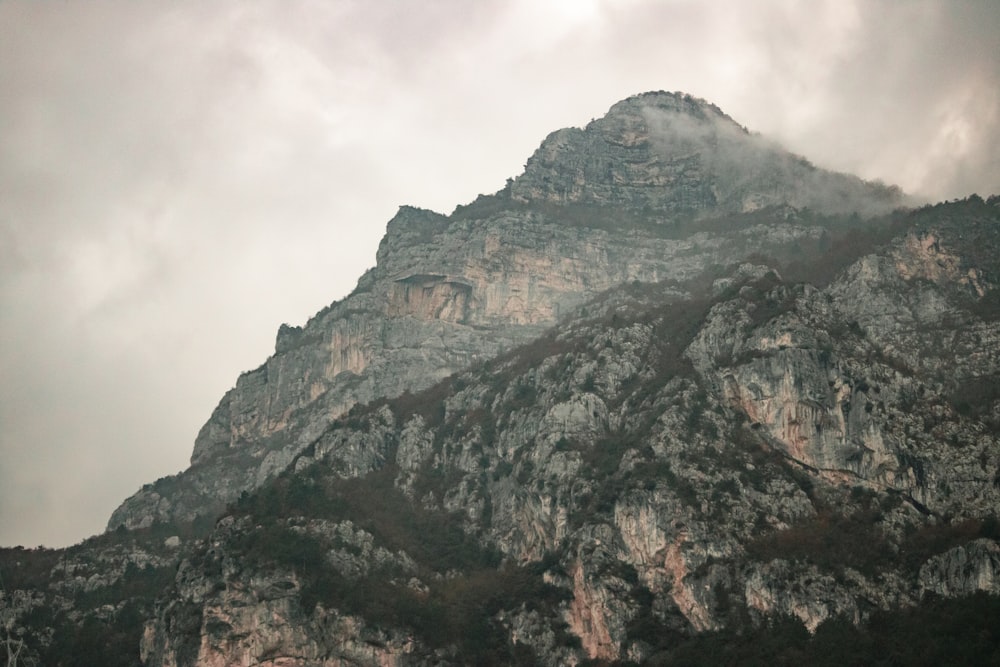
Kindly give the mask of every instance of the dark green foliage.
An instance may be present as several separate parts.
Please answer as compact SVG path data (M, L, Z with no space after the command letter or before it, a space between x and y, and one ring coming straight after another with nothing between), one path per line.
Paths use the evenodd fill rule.
M982 519L969 519L953 523L927 524L913 530L904 536L899 546L899 560L905 571L916 573L924 562L931 557L979 538L987 538L1000 541L1000 524L995 516Z
M558 603L568 598L568 594L542 581L543 566L539 564L520 567L508 564L502 567L476 570L431 585L431 591L410 617L420 626L414 628L434 646L457 644L464 658L479 664L509 664L511 647L507 645L506 632L491 619L500 611L524 608L551 612Z
M63 611L54 612L53 607L45 606L33 610L20 620L26 632L24 637L28 653L38 656L40 664L57 666L109 665L113 667L139 666L139 644L144 622L152 613L153 601L173 582L175 569L172 565L155 568L148 565L141 568L129 562L121 577L111 585L79 593L72 600L80 616L73 619ZM0 549L0 581L6 591L21 590L46 591L51 583L52 569L59 561L83 550L85 545L78 545L67 550L29 549ZM117 539L138 544L148 539L152 528L132 534L117 535ZM107 534L90 539L86 544L107 544L113 539ZM45 643L41 638L47 628L54 630L52 643ZM105 605L119 608L112 612L103 612L99 617L94 611Z
M234 509L236 514L250 516L256 524L252 530L239 532L230 545L246 562L262 568L276 568L294 571L300 586L300 602L304 613L311 613L317 604L360 615L376 626L409 628L432 648L458 647L462 655L478 664L531 664L534 656L522 646L508 645L506 632L492 619L501 609L538 608L550 611L565 596L564 592L543 582L542 574L553 562L520 567L510 564L501 565L498 551L482 545L463 530L461 517L442 511L425 509L405 496L393 483L399 471L391 465L360 478L344 479L329 475L319 464L293 475L287 473L254 494L245 495ZM374 536L377 544L393 552L404 551L419 564L417 574L428 588L421 592L405 584L413 574L397 570L395 566L373 567L364 577L346 578L325 560L329 549L350 547L330 544L298 527L306 517L351 521ZM436 573L450 572L444 579Z
M505 631L492 620L499 610L525 608L549 611L567 596L564 592L545 583L542 578L545 565L490 565L491 555L483 551L473 563L467 555L453 557L453 564L467 567L444 579L426 576L429 591L421 592L398 582L407 578L404 572L375 568L362 577L346 578L325 561L326 549L319 539L276 521L241 535L230 545L242 552L244 561L257 567L280 566L294 571L300 584L300 603L305 613L311 613L317 604L362 616L374 626L408 628L433 648L457 646L462 656L479 664L508 664L516 655L518 660L534 659L522 649L508 645ZM448 560L440 553L424 554L435 566Z
M629 434L617 432L600 437L591 447L582 448L582 461L585 467L585 474L592 479L602 480L614 474L618 471L622 457L625 451L636 444L636 440Z
M774 273L770 273L747 286L751 289L742 290L741 294L749 303L749 313L752 327L758 327L785 313L794 309L797 295L796 291L792 289L776 289L781 283Z
M490 411L483 408L477 408L464 414L464 425L470 431L478 428L480 441L483 447L493 447L496 434L496 418Z
M511 411L533 407L538 396L537 390L535 386L526 382L520 382L514 386L509 400L504 407Z
M139 643L145 618L150 610L127 601L111 622L87 614L82 621L74 621L61 614L57 619L49 619L49 626L55 628L52 644L40 651L40 663L52 667L93 667L97 665L112 667L137 667L141 664L139 658Z
M48 585L52 569L63 556L63 551L43 548L28 549L19 546L12 548L0 548L0 582L4 590L31 589L36 590L44 589Z
M987 322L994 322L1000 319L1000 289L992 289L979 299L971 303L968 307L969 311L974 315Z
M97 588L91 591L79 593L74 600L78 609L93 609L106 604L113 605L121 601L134 599L151 601L163 593L174 581L175 567L171 565L157 568L149 565L140 568L129 562L122 577L111 586Z
M828 508L821 508L814 517L801 521L787 529L763 534L745 545L747 554L752 559L766 561L778 558L812 563L827 571L839 573L847 566L867 575L875 575L881 570L901 566L904 572L914 575L925 561L933 556L981 537L1000 539L1000 528L996 519L970 519L952 524L944 523L916 528L899 541L889 539L878 524L882 514L877 506L870 505L847 516Z
M826 287L843 270L863 256L872 253L915 224L910 214L899 212L888 216L864 221L856 217L831 218L824 236L820 252L815 255L796 259L781 265L779 269L783 278L790 283L808 283L818 287Z
M847 516L825 509L814 517L800 522L787 529L766 534L755 539L746 546L747 554L753 559L767 561L777 558L809 562L829 571L840 571L847 566L867 574L874 574L892 552L889 542L875 522L877 518L877 510L866 510Z
M961 415L973 418L981 418L991 413L993 407L1000 399L1000 375L989 375L963 379L952 393L950 399L955 408Z
M38 664L53 667L91 667L95 665L114 667L140 667L139 645L145 620L152 615L152 597L145 598L119 598L113 601L117 606L114 612L98 615L91 611L73 617L64 611L54 611L54 606L44 606L33 610L23 618L22 622L28 631L25 640L27 654L37 657L37 663L25 661L21 664ZM42 641L38 636L38 629L52 630L51 641ZM192 629L197 637L198 625Z
M765 627L749 632L720 631L703 633L681 641L654 654L647 664L663 667L681 666L690 667L798 666L805 665L820 667L868 666L891 667L937 667L941 665L1000 665L1000 598L978 593L965 598L943 599L931 596L916 607L889 612L876 611L867 623L860 627L840 618L830 620L820 625L812 637L796 619L777 619Z
M387 401L394 414L403 421L415 414L421 415L427 425L433 428L441 425L445 417L445 400L453 391L454 376L449 376L426 389L415 394L407 390L397 397Z
M564 339L557 339L557 333L554 329L550 331L528 344L518 347L487 362L480 369L494 378L493 385L496 392L506 386L507 382L531 369L539 367L544 360L553 357L576 351L585 347L586 341L582 340L571 342Z
M425 509L405 496L393 483L397 470L394 466L388 466L359 478L324 477L320 466L316 465L308 470L280 476L275 482L243 498L234 508L236 513L271 520L290 517L310 517L334 520L351 520L359 527L373 534L380 544L393 551L403 550L419 562L430 563L443 570L497 564L497 553L481 546L478 541L463 530L460 518L450 513Z

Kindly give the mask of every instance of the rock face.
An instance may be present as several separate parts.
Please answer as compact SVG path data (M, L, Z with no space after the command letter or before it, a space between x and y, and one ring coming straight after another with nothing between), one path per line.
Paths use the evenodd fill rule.
M283 576L298 619L281 643L291 664L339 664L332 640L356 647L375 627L390 634L376 644L392 654L357 659L360 663L453 664L531 660L549 664L660 659L692 633L759 626L787 616L814 633L827 621L865 622L872 614L917 604L931 596L1000 595L1000 534L992 517L1000 503L999 395L969 393L960 387L995 373L1000 350L1000 318L991 303L1000 247L1000 200L970 202L908 214L892 240L849 264L832 283L818 286L787 281L766 266L743 265L701 294L651 285L608 292L534 342L447 380L426 392L355 411L321 436L267 492L237 506L213 534L211 551L243 564L258 558L249 547L310 526L370 525L373 545L383 544L383 570L345 569L344 543L329 530L313 533L318 560L309 569L279 555L266 561ZM228 569L193 562L183 571L215 596L210 602L180 586L147 631L153 647L174 641L179 608L198 607L206 620L231 592L251 588L262 568ZM504 568L486 567L480 552L454 546L449 556L432 556L423 535L387 524L379 504L394 497L406 520L433 533L448 525L498 551ZM351 596L294 579L318 572L351 573L355 595L417 601L416 619L353 602ZM937 246L935 280L917 277L913 263L898 260L933 237ZM969 365L963 344L935 341L974 330L984 362ZM864 317L884 292L905 308L871 322ZM196 658L185 664L209 664L214 639L203 620ZM324 627L329 606L360 620L351 629ZM255 621L243 620L223 637L260 637ZM163 649L150 649L148 665L175 664ZM433 611L446 604L461 610L459 618ZM495 633L476 635L474 618ZM966 280L971 272L980 277L981 293ZM253 661L267 657L259 650L241 654ZM248 601L257 614L271 603Z
M744 213L772 206L790 206L797 209L810 208L826 212L885 212L886 206L898 203L899 190L863 182L855 177L823 171L758 136L752 135L714 105L686 95L650 93L627 99L613 106L604 118L592 122L583 130L572 128L552 133L527 163L525 173L514 181L509 194L516 201L607 205L672 218L693 214L698 217Z
M161 633L153 623L146 627L140 648L141 659L148 664L177 665L191 664L192 659L199 665L273 664L278 665L328 667L350 664L396 665L404 663L414 644L405 632L386 631L370 627L360 618L317 607L310 616L301 609L301 581L293 574L264 571L255 572L245 587L207 586L202 575L206 568L216 572L219 581L228 581L238 577L245 569L245 563L231 557L222 547L223 543L248 527L227 519L220 523L204 560L196 564L185 560L177 572L177 600L165 612L195 630L193 634ZM372 535L356 529L348 522L332 526L322 521L296 527L301 535L317 534L337 540L342 547L336 567L349 576L358 576L389 563L405 568L411 564L405 554L393 554L381 548L372 548Z
M951 598L1000 594L1000 224L1000 198L978 199L875 216L902 201L896 190L817 169L746 131L710 104L681 94L653 93L624 100L590 126L552 133L507 188L446 215L405 207L390 222L376 262L349 297L321 311L303 327L281 327L273 356L225 395L197 438L190 470L145 487L114 512L108 533L65 554L0 553L17 595L0 599L6 629L27 640L32 657L53 664L96 643L132 642L132 664L271 666L644 663L676 664L699 637L758 637L789 621L806 636Z
M604 290L629 281L688 280L714 265L726 265L756 252L784 258L820 244L825 230L784 209L778 223L773 214L750 217L710 229L687 228L696 217L715 217L772 206L808 207L824 212L885 210L901 201L898 191L818 169L749 134L712 105L681 94L653 93L615 104L606 117L582 130L563 130L548 137L510 188L457 210L451 217L404 206L389 223L373 269L364 275L352 295L320 312L303 327L281 327L273 356L257 369L241 375L197 436L189 470L143 488L114 512L107 526L146 527L156 522L191 521L196 515L215 514L235 498L272 478L352 405L425 387L450 374L536 337L565 313Z

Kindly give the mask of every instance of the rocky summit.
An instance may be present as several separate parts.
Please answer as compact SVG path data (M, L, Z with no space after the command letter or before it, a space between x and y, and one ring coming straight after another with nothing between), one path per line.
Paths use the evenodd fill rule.
M224 395L195 440L190 469L145 486L113 512L106 533L64 550L0 549L2 640L28 664L333 666L337 665L634 664L996 664L1000 656L1000 379L1000 197L918 206L893 187L823 170L740 126L715 106L684 94L657 92L630 97L584 128L554 131L503 189L443 214L403 206L389 223L375 263L348 297L323 309L303 326L279 329L274 354Z

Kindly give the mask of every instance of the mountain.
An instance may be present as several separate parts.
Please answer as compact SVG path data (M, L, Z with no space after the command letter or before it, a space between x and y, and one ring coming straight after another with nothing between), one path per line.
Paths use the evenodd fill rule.
M553 132L505 188L444 215L404 206L388 225L376 262L351 294L302 326L279 329L274 356L236 381L199 434L188 471L146 486L114 512L107 533L64 551L0 551L5 593L0 606L6 639L46 664L200 665L693 664L993 663L1000 655L1000 522L1000 196L913 208L898 189L822 170L742 128L713 105L686 95L660 92L630 97L584 128Z
M521 175L500 192L459 208L450 216L403 206L389 223L373 269L364 275L351 295L317 314L303 327L281 327L273 356L257 369L241 376L197 436L189 470L143 488L114 512L107 526L146 527L157 521L189 521L199 514L216 514L241 494L272 479L352 405L423 388L453 373L537 337L561 316L604 290L629 281L689 280L713 265L728 265L755 252L785 258L823 241L825 229L799 212L807 208L813 214L887 211L902 201L898 190L823 171L751 135L715 107L685 95L652 92L625 100L582 130L560 130L546 138ZM755 210L759 215L726 219Z

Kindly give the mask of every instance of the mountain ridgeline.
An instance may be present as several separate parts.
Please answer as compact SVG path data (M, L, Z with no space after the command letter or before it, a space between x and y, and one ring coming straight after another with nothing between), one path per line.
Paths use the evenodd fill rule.
M658 92L628 98L585 127L551 133L507 187L444 215L403 206L390 222L372 267L349 296L317 313L305 326L280 328L274 354L227 392L196 439L189 470L145 486L114 512L105 534L63 551L0 549L2 639L39 664L316 666L514 664L996 664L1000 655L1000 326L1000 197L916 207L896 188L820 169L742 127L714 106L683 94Z

